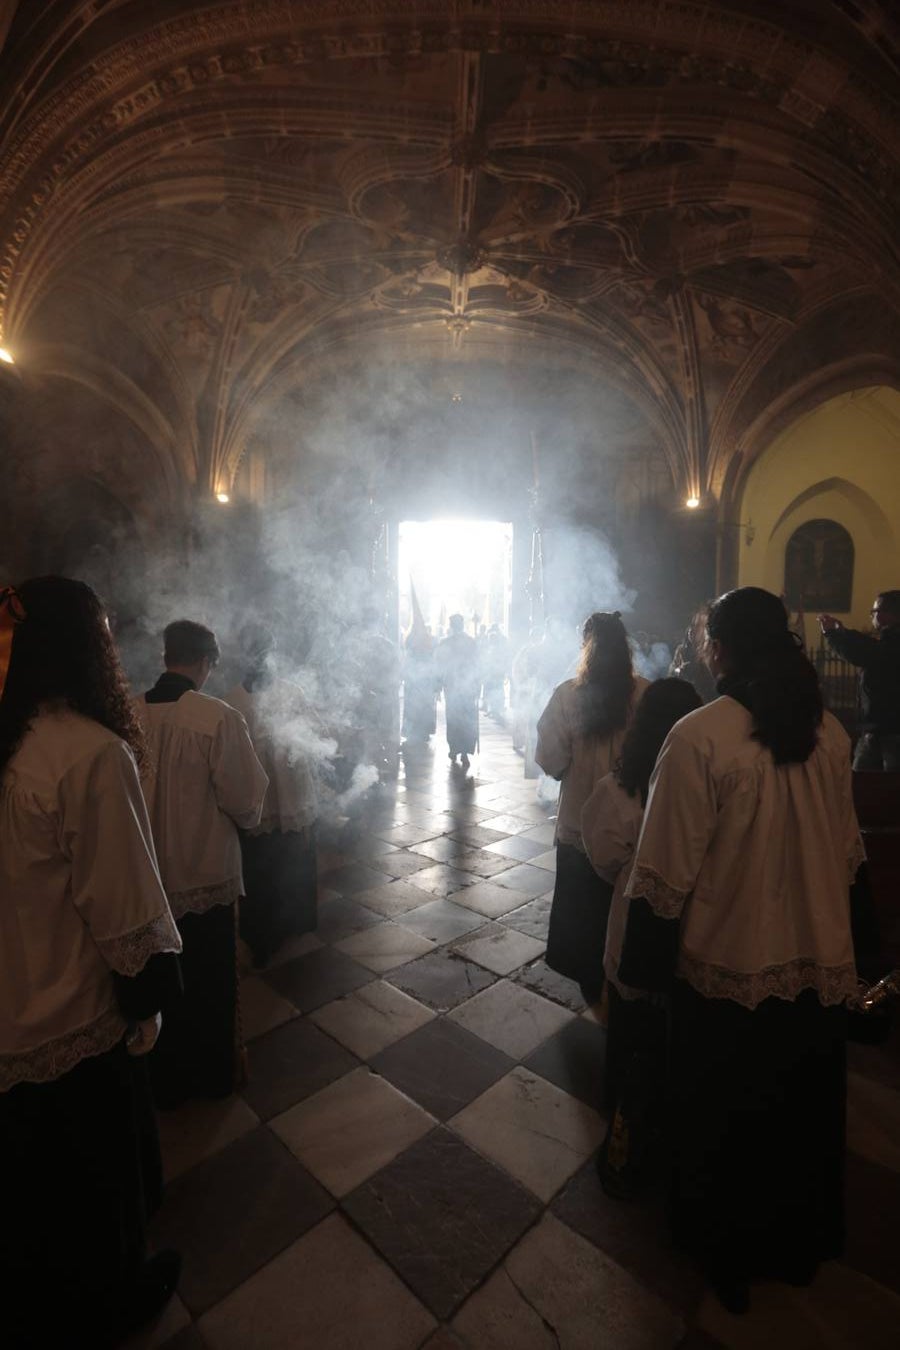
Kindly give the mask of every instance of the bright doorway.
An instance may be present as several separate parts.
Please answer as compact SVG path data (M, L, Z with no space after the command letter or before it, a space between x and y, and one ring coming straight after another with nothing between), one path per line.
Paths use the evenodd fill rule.
M413 590L425 622L436 638L446 633L449 614L463 613L467 632L476 637L481 628L496 624L508 635L512 577L513 525L507 522L455 519L426 520L400 523L398 538L398 580L401 633L407 633L413 620Z

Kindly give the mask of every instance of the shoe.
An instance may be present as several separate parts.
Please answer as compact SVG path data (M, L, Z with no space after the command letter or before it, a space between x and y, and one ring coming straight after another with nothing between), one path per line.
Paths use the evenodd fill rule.
M470 766L470 760L468 755L464 753L461 757L461 765L464 770L468 770Z

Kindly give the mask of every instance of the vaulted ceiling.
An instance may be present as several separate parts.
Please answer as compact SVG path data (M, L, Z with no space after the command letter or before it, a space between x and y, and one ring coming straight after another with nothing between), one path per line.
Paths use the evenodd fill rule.
M0 125L0 297L4 337L33 393L75 385L130 426L137 463L94 463L93 473L132 479L131 493L209 492L232 484L246 455L296 456L315 408L334 411L363 386L375 420L419 446L429 433L423 388L442 406L464 398L482 437L513 416L543 444L572 416L620 458L637 448L666 457L675 493L717 498L785 419L822 396L859 383L900 382L898 18L891 0L390 0L59 0L0 6L0 84L7 93Z

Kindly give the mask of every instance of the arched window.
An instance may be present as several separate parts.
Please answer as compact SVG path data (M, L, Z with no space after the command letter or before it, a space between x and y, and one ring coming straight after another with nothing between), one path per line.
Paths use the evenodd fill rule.
M855 553L853 541L847 530L837 522L825 518L806 522L794 531L786 546L784 588L787 604L791 610L848 612L852 605L853 574Z

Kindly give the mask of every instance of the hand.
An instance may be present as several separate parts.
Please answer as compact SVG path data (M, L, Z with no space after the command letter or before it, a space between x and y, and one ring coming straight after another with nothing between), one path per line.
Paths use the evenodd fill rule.
M842 628L843 626L839 620L828 614L818 614L818 621L820 630L823 634L833 630Z
M161 1013L157 1013L154 1017L138 1022L126 1038L126 1049L131 1056L141 1056L147 1054L154 1046L160 1033L162 1022Z

